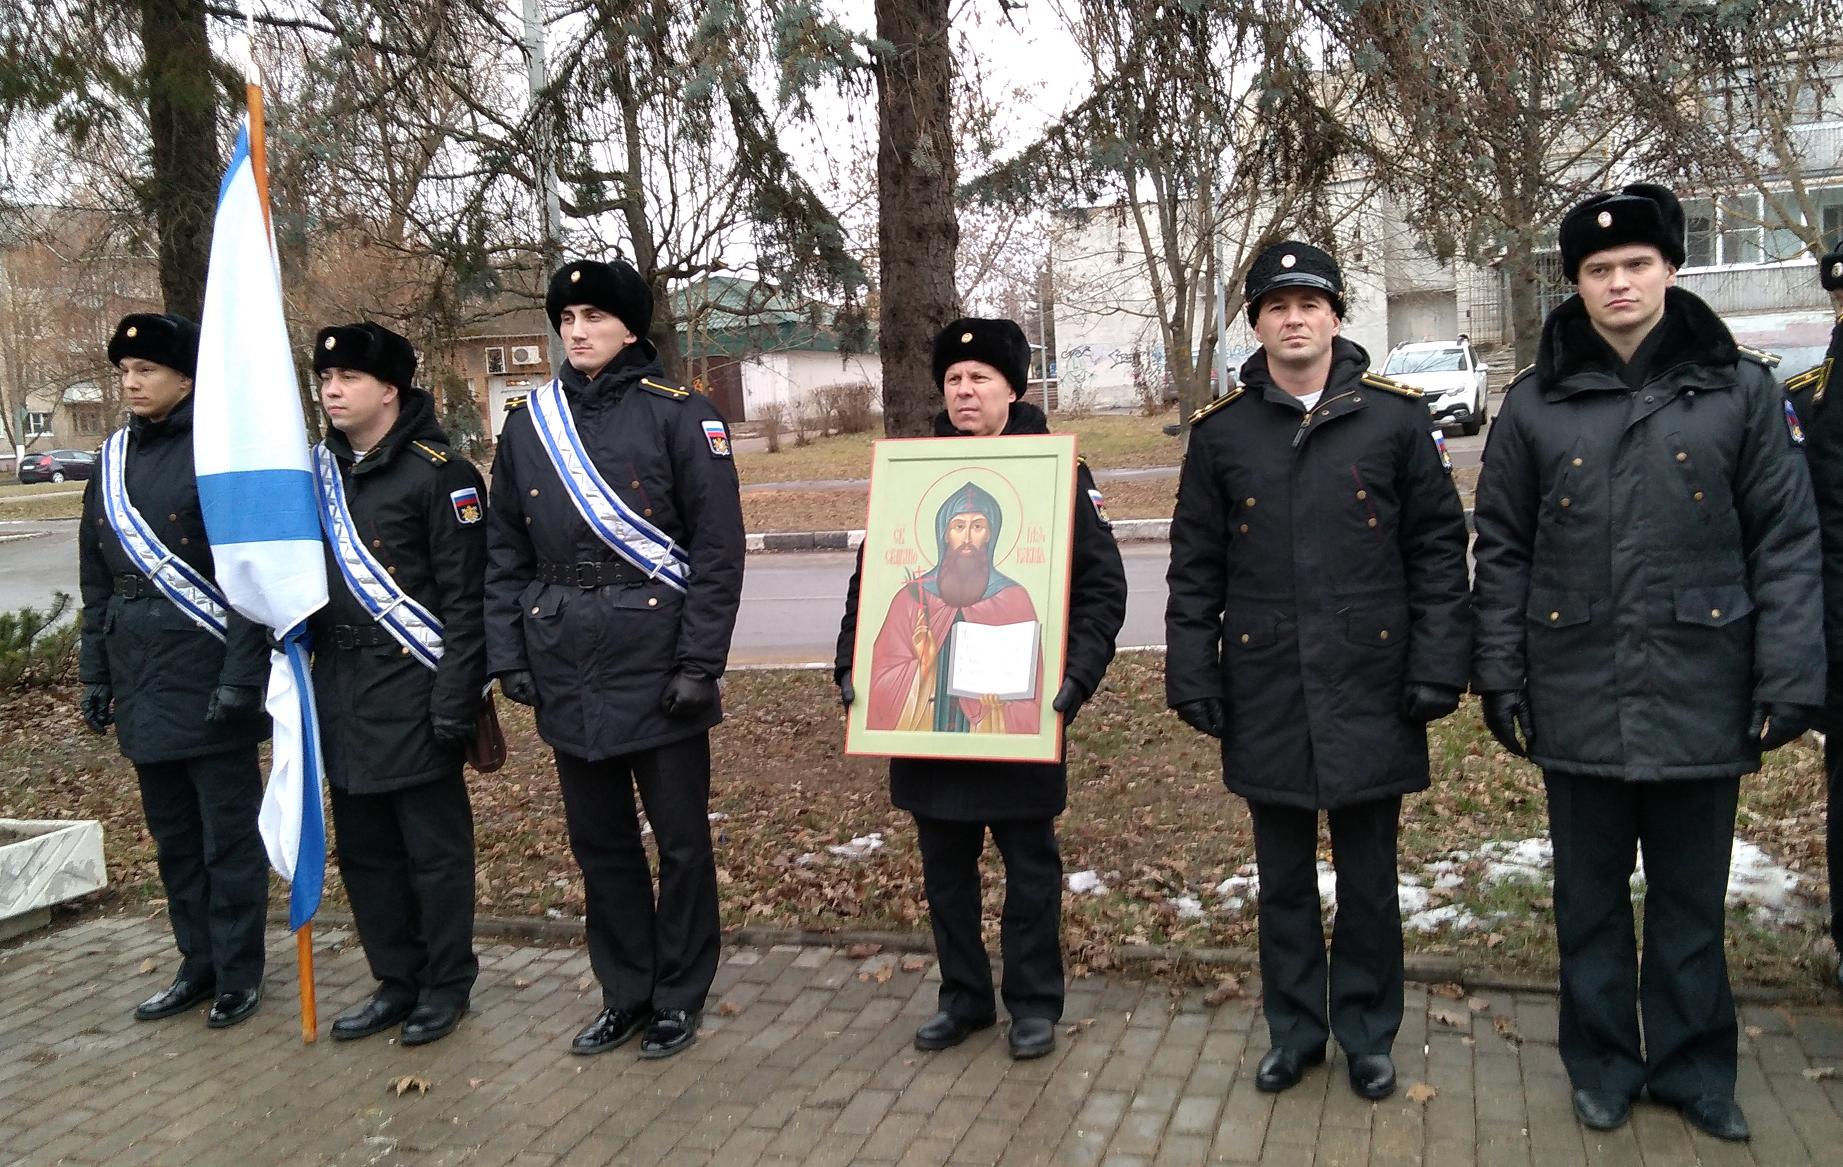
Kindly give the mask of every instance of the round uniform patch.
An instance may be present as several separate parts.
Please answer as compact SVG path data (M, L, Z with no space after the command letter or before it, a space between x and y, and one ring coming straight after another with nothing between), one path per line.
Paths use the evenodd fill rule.
M1607 211L1603 211L1598 214L1596 221L1601 228L1610 228L1613 223L1613 217L1611 213Z

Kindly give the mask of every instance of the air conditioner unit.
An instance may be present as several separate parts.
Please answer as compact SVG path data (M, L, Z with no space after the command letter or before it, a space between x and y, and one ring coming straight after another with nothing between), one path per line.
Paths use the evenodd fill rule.
M494 346L485 348L487 372L491 375L503 374L506 370L504 347Z
M542 359L540 354L541 350L538 346L514 346L511 351L513 365L533 365L540 364Z

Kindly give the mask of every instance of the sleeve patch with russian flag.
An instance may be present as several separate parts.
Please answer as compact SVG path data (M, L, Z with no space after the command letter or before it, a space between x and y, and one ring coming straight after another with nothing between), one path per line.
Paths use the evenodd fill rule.
M1792 444L1796 446L1802 446L1805 442L1805 436L1799 416L1793 403L1789 399L1784 401L1784 410Z
M1448 475L1452 473L1453 467L1443 430L1437 428L1431 431L1431 436L1439 456L1441 464Z
M1096 513L1103 525L1111 526L1111 521L1105 509L1102 492L1097 489L1088 489L1087 492Z
M480 522L484 516L477 488L469 487L451 492L450 500L457 519L462 525L470 525Z
M711 419L701 422L703 432L713 456L722 457L731 457L730 439L724 423L719 420Z

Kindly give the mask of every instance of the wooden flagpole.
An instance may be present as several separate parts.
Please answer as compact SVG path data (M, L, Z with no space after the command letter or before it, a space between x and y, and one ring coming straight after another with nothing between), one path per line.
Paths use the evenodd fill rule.
M265 226L272 232L264 125L264 107L259 72L254 59L254 22L252 9L247 15L247 52L246 97L249 125L250 163ZM313 961L312 922L310 918L295 933L296 942L302 1037L303 1043L310 1044L317 1042L317 1010Z

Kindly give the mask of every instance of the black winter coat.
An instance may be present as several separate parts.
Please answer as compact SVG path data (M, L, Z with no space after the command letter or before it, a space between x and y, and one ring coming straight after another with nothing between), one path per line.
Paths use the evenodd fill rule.
M1732 777L1758 769L1760 752L1748 732L1753 703L1821 704L1825 690L1819 543L1809 477L1784 395L1764 365L1738 349L1726 327L1700 299L1671 288L1660 330L1634 357L1642 383L1595 334L1579 297L1563 302L1546 321L1536 367L1513 383L1487 442L1475 513L1476 606L1480 617L1473 686L1480 692L1528 689L1534 723L1533 760L1545 768L1612 779L1646 780Z
M313 674L328 781L353 794L383 793L455 775L463 764L462 752L438 745L429 726L432 712L468 722L476 716L486 681L483 596L486 557L485 486L476 468L451 452L427 392L405 393L399 421L377 447L356 463L346 434L329 429L327 445L339 464L349 511L366 548L410 597L443 623L443 656L433 671L391 639L349 588L329 544L326 558L329 603L310 619L314 650ZM357 645L354 628L382 635L384 643Z
M116 576L140 575L105 518L102 497L103 482L99 475L86 485L79 536L80 581L83 603L79 674L83 683L113 685L115 726L121 752L134 763L153 763L202 756L253 745L270 734L266 714L214 723L206 719L210 698L220 684L266 689L269 671L266 629L231 611L225 643L203 630L162 595L152 591L133 599L114 594ZM192 427L193 400L189 395L161 422L130 418L124 479L129 499L167 549L215 583L213 561L197 496Z
M889 761L892 805L922 817L981 822L1054 817L1067 807L1067 761L1051 763L894 758ZM1116 638L1125 618L1127 587L1122 560L1110 526L1087 493L1096 486L1085 462L1077 469L1077 501L1074 509L1069 618L1064 676L1077 682L1087 696L1095 693L1115 653ZM835 661L835 680L842 680L853 668L862 558L860 549L858 566L850 579ZM1032 403L1015 401L1003 434L1049 434L1046 415ZM934 423L936 437L963 436L941 412ZM1053 697L1062 684L1060 678L1047 687L1046 699ZM867 699L867 690L859 690L859 699Z
M515 407L505 421L493 465L486 594L488 670L496 676L519 669L532 672L538 690L537 727L553 748L591 761L648 749L706 731L721 720L720 707L694 718L667 718L659 705L670 678L681 669L715 680L724 672L741 593L745 547L738 479L721 416L706 398L665 382L654 349L644 340L629 347L590 384L567 364L561 377L579 433L595 466L621 499L689 552L690 582L686 592L642 577L590 589L538 580L539 563L563 565L614 563L620 558L591 531L566 494L526 408Z
M1464 690L1472 632L1463 512L1427 408L1417 392L1365 374L1369 359L1361 347L1339 338L1325 392L1312 411L1272 382L1263 350L1242 366L1242 385L1193 425L1172 522L1167 614L1167 701L1172 705L1219 696L1227 725L1221 747L1226 787L1250 800L1323 810L1421 790L1430 784L1425 727L1399 712L1405 685L1415 683Z
M1801 418L1806 437L1805 448L1820 527L1824 605L1824 636L1828 665L1825 706L1821 727L1828 733L1843 732L1843 407L1836 399L1843 391L1843 321L1835 326L1824 362L1787 380L1785 387Z

